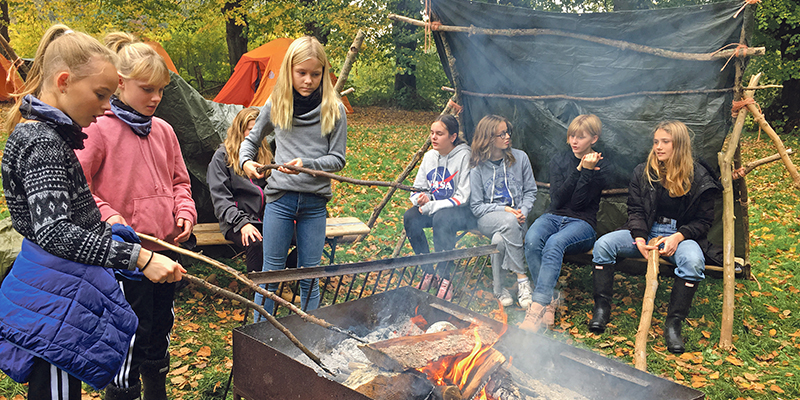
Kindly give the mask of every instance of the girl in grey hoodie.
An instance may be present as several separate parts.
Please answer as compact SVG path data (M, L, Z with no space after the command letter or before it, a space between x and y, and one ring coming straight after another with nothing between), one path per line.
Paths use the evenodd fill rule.
M496 244L499 253L492 255L493 291L503 306L510 306L514 303L507 289L502 287L501 268L516 273L518 282L518 300L521 307L527 309L531 302L531 288L523 261L523 242L526 218L532 207L536 196L537 188L529 159L525 152L511 148L512 125L503 117L492 114L481 119L476 128L472 144L470 182L471 186L470 203L471 212L478 218L478 229Z
M414 183L414 188L427 188L425 192L415 192L411 194L410 199L413 205L404 215L404 225L407 236L416 254L429 253L430 249L423 228L432 227L435 251L445 251L454 249L457 239L457 232L476 228L476 220L469 209L468 204L470 193L469 168L470 148L459 136L459 124L454 116L447 114L439 116L431 126L430 136L432 149L424 155ZM438 287L437 296L448 300L452 297L447 266L443 265L434 273L433 265L428 264L422 266L424 274L418 286L419 289L427 291L431 286Z

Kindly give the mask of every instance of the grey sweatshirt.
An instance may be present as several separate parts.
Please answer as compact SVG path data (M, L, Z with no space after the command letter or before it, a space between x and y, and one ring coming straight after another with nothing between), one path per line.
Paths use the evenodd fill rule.
M420 213L426 215L433 214L440 209L459 206L467 206L470 196L469 161L471 153L470 148L465 142L458 145L443 157L437 150L429 150L424 156L414 182L414 187L430 189L426 192L431 201L420 207ZM423 192L415 192L411 194L410 199L414 205L418 205L418 197Z
M499 167L488 160L483 162L471 170L470 175L471 192L470 199L470 208L474 215L479 218L493 211L503 210L507 206L520 210L526 217L530 212L536 197L537 187L529 159L526 153L517 149L512 149L512 154L517 162L509 166L504 160Z
M292 129L287 131L272 124L270 115L271 102L267 101L256 120L250 133L241 144L239 161L241 165L255 157L262 139L270 135L275 135L275 163L281 165L299 157L302 161L303 167L328 172L340 171L345 165L345 158L347 134L347 124L344 104L339 103L340 119L336 122L332 131L328 135L322 136L320 118L321 105L304 115L294 117ZM268 177L264 200L268 203L277 200L287 191L318 194L328 199L332 197L330 179L302 173L296 175L283 173L276 170Z

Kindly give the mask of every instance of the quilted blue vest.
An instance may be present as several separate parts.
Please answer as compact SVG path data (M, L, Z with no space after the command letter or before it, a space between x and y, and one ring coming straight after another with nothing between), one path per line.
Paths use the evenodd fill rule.
M0 287L0 367L9 377L19 382L27 381L34 357L39 357L62 369L96 389L105 387L119 370L127 354L131 339L137 328L138 320L125 298L111 269L68 261L51 255L26 238L11 271Z

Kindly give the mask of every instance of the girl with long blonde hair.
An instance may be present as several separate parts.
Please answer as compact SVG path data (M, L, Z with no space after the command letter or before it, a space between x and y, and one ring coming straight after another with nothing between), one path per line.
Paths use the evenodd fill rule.
M598 239L593 250L594 312L588 328L597 333L603 332L610 319L613 281L616 258L647 257L650 250L658 250L661 256L676 265L674 270L675 276L664 329L664 338L667 349L673 353L683 353L685 348L681 332L682 321L687 317L699 282L704 279L705 257L702 249L706 246L707 233L714 220L715 197L720 195L721 186L712 169L705 164L692 158L690 130L680 121L667 121L658 124L653 133L653 145L646 162L637 166L634 170L628 193L628 220L623 227ZM661 237L654 245L647 245L649 239Z
M136 331L137 319L114 278L114 272L136 273L151 282L175 282L187 271L172 260L142 247L130 228L104 222L73 150L84 148L87 136L81 131L110 108L109 99L118 86L117 56L93 38L62 25L53 25L41 40L25 87L12 111L7 125L13 129L6 144L2 160L2 181L13 226L24 238L21 251L0 289L0 355L0 368L17 382L28 382L28 399L81 399L81 380L98 389L106 386L127 359L130 341Z
M152 48L129 33L113 32L105 36L106 46L118 55L120 62L118 67L119 83L116 93L111 99L111 108L84 130L89 136L84 149L76 152L103 218L107 223L129 225L137 231L175 244L189 241L197 217L188 171L184 163L178 139L170 124L154 115L161 101L165 86L170 82L169 71L163 58ZM146 399L166 399L166 377L169 370L169 338L174 322L173 304L175 284L163 282L155 283L132 276L118 275L120 283L140 322L135 339L131 345L131 358L120 370L111 385L106 388L105 400L137 399L141 392ZM177 254L161 246L146 242L142 246L173 259L180 259Z
M347 124L344 107L331 82L328 59L323 47L316 38L305 36L295 40L288 48L274 89L258 117L250 133L241 144L238 161L249 178L265 178L257 169L263 165L254 159L265 136L275 135L275 164L302 167L336 173L344 167L347 135ZM263 271L284 269L292 237L296 234L299 267L314 267L320 264L325 238L327 202L332 196L330 179L306 174L281 166L267 178L262 236L269 239L264 241ZM310 310L319 306L319 285L315 279L300 280L301 292L301 308ZM274 303L256 293L255 301L263 304L268 311L273 312ZM276 291L278 284L270 284L269 290ZM256 322L264 318L260 314L255 313Z
M526 310L531 304L532 292L524 264L523 241L527 216L530 212L536 197L537 188L530 162L526 152L511 148L512 126L506 118L495 115L488 115L480 120L475 130L472 144L470 182L471 186L470 201L470 208L477 220L478 229L496 245L500 253L491 255L494 294L504 307L513 305L513 300L509 292L502 284L503 279L502 270L512 271L517 275L517 296L519 305Z
M219 222L221 231L227 239L233 242L235 247L241 251L245 251L247 272L260 271L263 264L263 248L261 230L264 205L264 195L265 179L251 179L245 175L239 164L239 149L243 140L250 132L259 113L259 108L249 107L239 112L228 129L226 138L215 153L208 167L207 178L215 214ZM255 160L262 165L272 163L272 152L267 141L263 140Z

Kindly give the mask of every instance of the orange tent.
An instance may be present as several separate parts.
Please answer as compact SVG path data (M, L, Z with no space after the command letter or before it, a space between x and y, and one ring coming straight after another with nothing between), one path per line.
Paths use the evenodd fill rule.
M0 72L3 82L0 86L0 101L7 101L13 99L8 95L11 93L15 93L24 86L24 82L16 71L12 74L9 73L12 67L12 63L5 58L4 56L0 55Z
M162 56L169 70L173 71L174 73L178 74L177 69L170 57L164 48L158 42L146 41L145 43L152 47L158 54Z
M239 104L245 106L263 106L266 102L274 87L285 54L293 40L289 38L280 38L271 41L259 47L244 54L237 64L232 75L213 101L226 104ZM343 96L342 100L349 114L353 111L347 99ZM336 83L336 77L331 72L331 79Z

